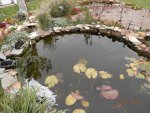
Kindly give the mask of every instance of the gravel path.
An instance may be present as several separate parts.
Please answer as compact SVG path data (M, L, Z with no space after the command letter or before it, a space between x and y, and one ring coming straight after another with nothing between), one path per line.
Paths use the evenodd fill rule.
M117 21L119 21L121 18L122 22L121 22L123 26L127 28L129 24L130 22L131 24L130 29L132 29L139 30L140 28L144 30L146 29L150 29L150 10L146 9L139 10L135 10L130 8L125 7L123 8L119 6L120 5L114 7L108 6L105 8L103 12L102 13L103 6L99 5L100 6L90 6L90 10L91 8L96 18L96 16L100 16L101 19L107 19Z

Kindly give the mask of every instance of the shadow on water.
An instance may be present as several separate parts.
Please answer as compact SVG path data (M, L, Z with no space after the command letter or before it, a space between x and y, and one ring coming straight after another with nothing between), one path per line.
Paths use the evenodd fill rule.
M61 82L52 89L58 96L57 97L58 109L71 109L68 113L72 113L74 109L80 108L84 109L88 113L150 113L149 106L150 100L149 96L145 94L140 92L141 86L145 81L129 77L127 74L125 64L128 63L125 59L125 57L139 58L138 54L130 49L125 45L114 40L113 41L107 37L85 34L73 34L69 35L60 36L52 37L48 37L38 42L30 47L19 61L18 69L19 69L21 74L23 74L25 78L29 78L33 77L43 84L45 79L49 75L61 75ZM80 59L84 59L88 61L87 67L96 69L98 71L106 71L112 74L113 76L111 79L105 80L98 78L93 80L87 79L84 74L78 74L73 71L73 67ZM65 100L66 96L72 92L76 92L74 91L78 90L83 97L84 95L84 99L89 101L91 105L87 108L85 108L81 105L81 101L77 101L74 105L70 106L65 105ZM96 86L109 85L118 90L120 96L115 100L107 100L102 97L99 91L96 90ZM125 80L120 80L119 77L120 73L125 75ZM119 108L117 108L120 104L124 105Z

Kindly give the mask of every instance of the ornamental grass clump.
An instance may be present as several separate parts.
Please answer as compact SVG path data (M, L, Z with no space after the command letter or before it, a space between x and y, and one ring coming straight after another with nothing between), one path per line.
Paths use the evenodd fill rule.
M46 30L50 27L49 24L50 19L49 21L49 16L47 12L41 12L43 13L39 13L37 16L38 22L39 20L39 25L42 30Z
M1 109L2 107L2 111L0 111L0 112L5 113L44 113L47 107L47 101L43 99L39 101L40 100L37 100L36 96L36 92L32 90L28 89L22 89L15 95L8 95L10 94L4 95L5 96L1 99L0 104Z

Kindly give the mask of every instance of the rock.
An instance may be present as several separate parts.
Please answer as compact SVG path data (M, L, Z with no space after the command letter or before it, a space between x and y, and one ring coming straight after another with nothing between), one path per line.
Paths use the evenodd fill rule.
M148 37L150 37L150 32L147 32L146 35Z
M144 40L144 37L142 37L138 36L137 39Z
M3 53L6 57L10 55L12 50L10 49L8 50L3 52Z
M0 53L0 58L4 60L6 60L6 56L1 52Z
M16 30L19 31L21 31L22 27L22 25L19 25Z
M144 44L141 44L140 47L142 50L146 49L148 47Z
M138 32L139 37L145 37L146 35L146 33L144 32Z
M30 32L29 37L31 40L36 38L40 36L39 35L37 31L31 33Z
M84 29L89 30L91 29L87 26L84 26Z
M147 46L144 50L145 52L149 52L150 51L148 47Z
M54 32L59 33L61 28L59 27L53 27Z
M5 70L5 68L0 68L0 80L3 76L3 74Z
M14 77L8 74L4 76L1 81L2 86L4 90L5 90L12 85L17 82L17 79Z
M142 43L134 36L130 36L128 37L129 41L131 41L133 44L138 45Z
M115 26L114 31L120 31L122 30L118 27L116 27Z
M12 50L11 55L18 55L22 54L22 53L24 49L23 48L21 49L17 49L19 50L14 49Z
M83 25L81 24L76 25L77 28L83 29Z

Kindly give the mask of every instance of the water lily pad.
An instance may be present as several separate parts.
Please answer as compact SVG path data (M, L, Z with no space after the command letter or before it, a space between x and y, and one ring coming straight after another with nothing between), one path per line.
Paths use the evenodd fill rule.
M79 64L81 63L74 65L73 69L74 71L74 72L78 73L85 72L86 68L84 64Z
M112 75L105 71L99 71L99 74L102 79L107 79L112 78Z
M55 75L52 75L48 76L45 80L45 85L48 85L49 88L54 87L57 83L58 85L58 80L56 76Z
M138 67L142 70L148 72L150 72L150 62L147 62L142 64Z
M106 98L104 99L112 100L117 99L117 98L119 94L117 90L115 89L112 90L104 91L101 92L102 97Z
M74 98L78 100L82 100L84 97L80 95L79 91L75 91L77 92L71 92L71 94Z
M122 74L118 77L122 80L125 78L123 74Z
M86 66L88 62L84 59L80 59L77 64L75 64L73 68L74 72L79 73L87 71L86 70Z
M85 73L85 75L88 77L86 78L93 79L97 78L98 73L97 72L94 68L88 68Z
M76 109L72 112L75 113L87 113L82 109Z
M70 93L66 98L65 100L65 104L69 106L73 105L76 101L76 97L75 99Z
M134 77L135 73L132 69L128 69L126 70L128 74L128 75L132 77L133 75Z
M90 103L88 101L84 100L82 100L81 103L83 107L89 107Z
M140 79L145 79L145 76L143 74L139 73L136 77Z

